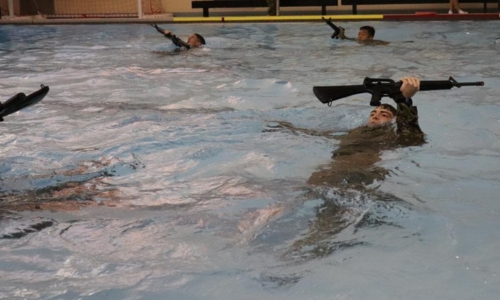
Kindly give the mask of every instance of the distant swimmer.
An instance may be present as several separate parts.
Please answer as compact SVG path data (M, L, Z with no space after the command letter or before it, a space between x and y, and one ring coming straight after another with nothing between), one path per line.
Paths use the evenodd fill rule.
M359 32L358 33L357 38L350 38L345 35L345 29L332 23L331 18L327 20L327 19L323 18L328 25L334 29L334 34L331 35L332 39L338 39L338 38L347 40L351 40L356 41L363 44L374 45L388 45L390 42L379 40L374 40L375 32L375 28L371 26L366 25L359 28Z
M200 34L196 33L192 34L188 39L187 42L184 41L179 38L175 35L173 35L171 31L165 30L159 27L155 24L151 24L152 28L153 27L167 38L171 40L174 45L180 48L182 48L189 49L198 47L202 45L206 45L205 40Z

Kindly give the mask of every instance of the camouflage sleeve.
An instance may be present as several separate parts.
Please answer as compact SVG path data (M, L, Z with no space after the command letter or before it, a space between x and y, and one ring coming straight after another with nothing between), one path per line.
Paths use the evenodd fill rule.
M174 35L173 34L172 39L173 44L180 48L185 47L186 49L190 49L191 48L189 44L186 42L185 42L176 36Z
M404 103L398 103L397 108L396 118L398 137L399 142L405 145L418 145L423 143L425 135L420 128L418 121L418 111L416 106L409 106Z

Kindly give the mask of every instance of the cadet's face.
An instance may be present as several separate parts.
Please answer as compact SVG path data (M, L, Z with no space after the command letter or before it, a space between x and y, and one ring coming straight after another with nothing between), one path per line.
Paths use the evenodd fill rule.
M375 126L384 124L393 120L395 116L394 115L390 110L383 108L379 106L370 113L370 116L368 122L368 126Z
M367 30L361 29L363 30L359 30L357 38L358 41L365 41L373 39L372 35L371 37Z
M196 35L193 34L188 38L187 43L191 46L199 46L201 44L198 39Z

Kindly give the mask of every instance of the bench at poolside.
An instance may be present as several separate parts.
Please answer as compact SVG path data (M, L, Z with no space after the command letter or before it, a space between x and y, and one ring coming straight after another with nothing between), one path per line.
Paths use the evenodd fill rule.
M357 5L375 5L398 4L432 4L449 3L449 0L342 0L342 5L352 5L352 10L353 14L357 14ZM484 3L484 12L487 13L487 3L498 3L500 8L500 0L459 0L459 4L470 3Z
M192 1L192 8L203 8L203 17L209 17L209 8L232 8L255 7L268 7L267 0L199 0L197 1ZM338 0L280 0L280 7L304 7L321 6L322 10L322 15L326 15L326 6L338 6Z

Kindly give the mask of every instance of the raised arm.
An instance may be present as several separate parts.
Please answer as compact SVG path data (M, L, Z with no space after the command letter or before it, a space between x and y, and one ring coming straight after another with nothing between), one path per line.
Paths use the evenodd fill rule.
M172 41L172 43L178 47L185 47L186 49L190 49L191 47L189 44L183 41L179 38L171 33L171 31L163 29L155 24L151 24L151 26L155 28L158 32L163 34L164 36Z
M164 34L165 34L166 30L165 30L161 28L156 24L149 24L156 29L159 33Z
M397 108L396 119L399 142L406 145L419 145L423 143L425 135L420 128L418 121L418 111L416 106L413 106L413 102L412 97L420 90L420 80L415 77L407 77L401 79L402 84L400 90L407 101L397 104Z

